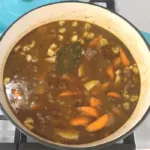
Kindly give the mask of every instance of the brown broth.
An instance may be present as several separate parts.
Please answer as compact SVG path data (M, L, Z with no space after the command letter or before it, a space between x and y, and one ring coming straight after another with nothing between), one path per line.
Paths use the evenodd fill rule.
M5 66L4 75L4 80L6 95L10 106L18 119L29 129L41 136L52 141L69 144L80 144L87 143L99 140L111 134L121 127L129 118L132 114L136 106L140 91L140 78L137 65L127 48L119 39L109 32L98 26L79 21L64 21L60 22L53 22L37 28L26 35L15 45L8 58ZM79 40L82 51L82 56L80 56L78 64L72 66L72 71L65 73L65 75L57 70L56 65L60 59L54 59L58 57L58 52L63 50L64 46L68 44L74 43ZM105 114L108 116L108 121L104 122L104 127L92 132L87 131L88 125ZM90 107L90 98L92 97L97 98L100 103L93 107L97 112L97 117L79 111L79 107ZM76 117L82 117L91 121L81 126L74 126L69 122ZM125 64L120 52L121 48L125 54L125 56L130 62L130 64ZM65 91L73 92L70 95L64 97L59 94ZM94 88L85 86L83 85L91 80L90 87L96 80ZM114 61L117 58L121 58L121 62L115 66ZM108 67L113 68L109 76L106 72ZM93 39L97 42L94 46L90 46L89 44ZM66 33L59 33L59 29L66 28ZM112 92L118 93L120 98L116 96L111 96ZM51 44L52 53L47 54ZM52 62L45 60L45 58L53 58ZM70 41L73 35L78 35L73 38L74 42ZM81 38L84 42L81 47ZM67 59L63 62L67 64ZM80 67L81 63L84 67ZM78 118L77 123L79 123L79 118ZM81 71L79 74L79 67ZM98 39L97 37L101 35Z

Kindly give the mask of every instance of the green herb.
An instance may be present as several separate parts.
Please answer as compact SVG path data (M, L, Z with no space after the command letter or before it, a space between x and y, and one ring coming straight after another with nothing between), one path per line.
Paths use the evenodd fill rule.
M81 58L83 49L82 50L82 46L80 42L73 42L75 43L68 44L64 47L60 49L57 53L56 64L56 71L60 73L69 73L73 71L80 63Z

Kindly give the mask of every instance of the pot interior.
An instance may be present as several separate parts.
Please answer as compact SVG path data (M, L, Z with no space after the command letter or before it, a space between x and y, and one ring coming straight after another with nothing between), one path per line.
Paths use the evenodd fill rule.
M115 140L124 135L137 125L141 120L147 111L149 107L150 103L149 99L150 95L149 86L150 88L150 67L149 69L150 63L150 55L148 47L145 42L136 30L136 29L123 19L117 15L101 7L93 5L83 3L69 2L64 3L59 3L45 6L37 9L28 13L11 26L5 34L2 39L0 43L0 48L2 52L0 56L0 65L1 69L0 80L0 102L10 118L12 119L15 124L24 131L28 133L38 139L47 143L54 144L54 143L43 138L33 133L23 126L17 119L9 107L3 91L4 91L3 86L3 72L5 63L10 52L14 45L26 34L36 28L44 24L55 21L62 20L77 20L89 22L97 25L107 30L118 37L128 48L136 61L140 71L141 83L141 89L139 101L136 108L134 112L128 121L119 129L117 131L106 138L102 139L102 140L87 144L76 145L72 145L58 144L57 145L61 146L74 147L79 148L90 147L107 143Z

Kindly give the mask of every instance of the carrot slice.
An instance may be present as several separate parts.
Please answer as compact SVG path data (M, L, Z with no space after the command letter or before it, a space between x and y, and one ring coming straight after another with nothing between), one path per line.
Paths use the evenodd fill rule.
M121 63L121 59L122 58L119 57L115 58L113 62L113 65L116 69Z
M129 66L130 64L130 62L125 52L120 48L120 55L122 63L124 66Z
M66 90L68 91L64 91L58 95L61 97L68 96L73 96L82 95L84 93L77 91L72 91Z
M86 117L78 117L76 118L71 120L70 123L72 126L83 126L87 125L90 121L90 119Z
M30 105L32 106L30 107L32 111L34 111L40 108L40 104L32 104L34 105Z
M112 97L118 99L122 98L121 97L119 93L115 92L109 92L107 95L107 96Z
M111 77L109 78L113 80L115 76L114 71L112 66L111 65L109 66L108 67L106 71L106 75L107 73L108 77Z
M95 121L87 126L86 129L88 132L94 132L99 130L103 128L107 125L109 118L108 114L105 114L99 118Z
M97 37L96 37L89 43L89 47L91 48L95 48L93 47L97 46L98 43L102 37L102 35L101 35Z
M79 107L78 110L83 113L84 113L89 116L98 117L98 113L96 109L91 107Z
M92 107L96 107L101 105L102 104L100 100L94 97L91 97L90 102L90 106Z

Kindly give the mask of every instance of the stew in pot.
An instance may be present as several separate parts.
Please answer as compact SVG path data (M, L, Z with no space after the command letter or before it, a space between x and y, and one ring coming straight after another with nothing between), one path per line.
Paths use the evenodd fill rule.
M8 58L5 66L4 75L4 81L5 91L10 107L17 117L28 129L41 136L49 140L60 143L71 144L81 144L96 141L108 136L121 127L129 118L132 114L137 104L140 92L140 77L137 65L126 46L116 37L102 28L93 24L87 22L77 21L69 21L59 21L50 23L37 28L26 35L15 45Z

